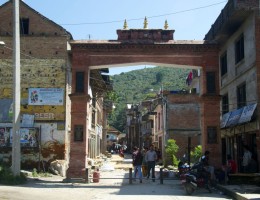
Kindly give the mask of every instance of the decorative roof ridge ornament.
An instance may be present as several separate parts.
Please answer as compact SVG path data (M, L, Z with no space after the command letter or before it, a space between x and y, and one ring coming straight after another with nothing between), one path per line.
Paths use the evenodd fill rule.
M127 22L126 19L125 19L123 27L124 30L127 30L128 28Z
M148 29L148 22L146 17L145 16L144 23L144 27L142 28L147 29Z
M166 21L165 19L164 29L167 30L169 26L168 25L167 19Z

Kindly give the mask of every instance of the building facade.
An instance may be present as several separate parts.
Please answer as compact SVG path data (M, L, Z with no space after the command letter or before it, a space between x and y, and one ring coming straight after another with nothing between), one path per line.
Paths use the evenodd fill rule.
M67 134L70 130L70 99L68 98L71 88L71 66L68 54L68 43L72 38L71 34L61 27L43 16L31 8L22 1L20 7L21 72L21 108L21 161L22 167L33 167L37 168L41 162L41 167L46 167L51 160L60 159L64 159L68 154L67 148L68 142ZM0 25L0 40L5 42L5 47L1 48L0 63L0 114L1 143L0 152L1 159L7 162L11 162L12 130L12 113L13 99L12 95L13 87L13 67L12 56L14 47L12 43L13 39L12 12L13 6L11 0L0 7L0 18L6 20L1 20Z
M257 168L253 168L251 172L258 172L259 168L260 154L259 109L259 77L260 64L259 61L259 44L258 44L260 33L259 25L260 21L259 14L259 1L249 1L233 0L228 2L205 37L205 39L214 40L220 44L219 59L220 81L221 109L221 120L222 156L223 163L225 163L227 155L231 155L237 163L239 173L244 171L242 165L243 150L243 145L249 146L252 156L253 162L257 162Z
M21 123L21 165L22 169L26 168L48 169L49 164L54 160L65 160L67 167L71 158L70 153L70 146L71 140L80 142L82 139L82 126L76 127L78 133L72 138L70 137L71 127L71 96L72 82L71 51L69 42L73 40L72 35L59 25L48 19L30 7L22 1L20 1L20 13L21 67L21 105L20 109ZM13 97L12 93L13 87L13 34L12 17L13 9L12 0L0 6L0 18L5 20L0 20L0 40L5 42L5 46L0 49L0 143L0 162L10 163L12 154L12 120ZM103 97L108 88L109 82L109 77L102 74L108 72L107 68L90 71L89 96L91 100L87 115L89 120L87 126L89 133L86 146L89 158L94 158L100 155L101 151L106 151L102 148L107 139L102 135L106 133L107 119L105 115L111 110L111 105L104 105ZM79 83L76 89L81 90L85 86ZM77 74L80 80L82 74Z

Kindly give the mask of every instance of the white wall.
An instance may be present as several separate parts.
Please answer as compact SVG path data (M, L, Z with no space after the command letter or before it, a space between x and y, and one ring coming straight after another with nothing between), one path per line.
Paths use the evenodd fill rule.
M256 58L255 35L255 22L254 15L251 15L239 29L236 33L232 35L225 45L221 49L219 57L227 50L227 74L220 78L220 94L223 95L228 93L229 97L229 111L233 110L237 108L237 86L245 82L246 84L246 89L247 93L246 96L247 100L247 104L255 102L257 98L256 89L256 71L255 62ZM244 50L245 56L243 60L236 64L235 63L235 42L243 32L244 38Z

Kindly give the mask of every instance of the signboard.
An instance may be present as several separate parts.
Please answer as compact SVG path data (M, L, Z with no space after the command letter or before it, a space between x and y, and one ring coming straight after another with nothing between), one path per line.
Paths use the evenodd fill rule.
M64 101L64 89L62 88L29 88L29 92L28 105L63 105Z
M244 109L241 115L238 123L241 124L241 123L245 123L251 121L251 118L256 108L257 104L255 103L256 104L252 104L244 107Z

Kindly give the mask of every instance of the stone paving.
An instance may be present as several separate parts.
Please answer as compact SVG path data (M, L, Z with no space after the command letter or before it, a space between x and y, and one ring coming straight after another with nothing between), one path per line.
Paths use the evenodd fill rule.
M131 159L127 158L125 160L114 154L111 159L107 161L107 165L111 165L114 170L110 171L100 171L100 176L101 178L98 183L70 183L62 181L64 178L59 176L45 177L47 178L30 179L27 184L16 186L8 186L0 185L0 200L33 200L38 199L51 200L55 199L70 200L134 200L141 200L149 198L149 200L156 200L160 199L169 200L179 200L183 199L188 200L196 200L200 199L204 200L211 199L209 200L222 199L260 199L260 197L253 193L249 194L238 195L233 198L224 194L231 195L227 192L231 190L234 194L234 190L241 192L241 188L235 188L235 186L224 186L228 191L217 189L219 188L214 189L212 193L208 193L205 189L201 189L194 192L193 196L187 196L183 187L178 179L172 180L164 180L162 185L158 179L154 182L150 179L144 179L142 184L138 180L129 185L129 167L132 168ZM242 187L246 190L246 185Z
M218 189L224 194L227 194L235 199L242 200L260 200L260 187L255 185L246 185L242 184L244 185L218 185L217 188ZM111 159L112 162L110 163L117 163L116 168L127 169L130 167L132 167L131 162L129 155L127 156L126 156L129 161L129 163L123 162L121 161L125 160L117 155L113 155L113 156Z

